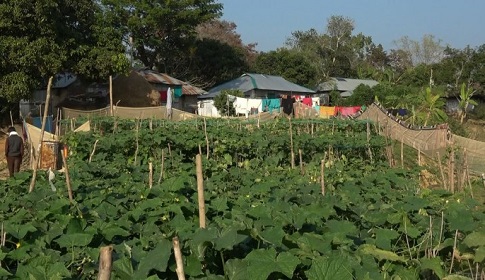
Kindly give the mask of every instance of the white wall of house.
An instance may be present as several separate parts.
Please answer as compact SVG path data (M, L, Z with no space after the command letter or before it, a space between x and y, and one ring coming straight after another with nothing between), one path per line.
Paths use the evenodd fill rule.
M201 100L203 101L198 101L197 106L198 110L197 111L198 115L208 117L221 117L217 109L214 105L214 100Z

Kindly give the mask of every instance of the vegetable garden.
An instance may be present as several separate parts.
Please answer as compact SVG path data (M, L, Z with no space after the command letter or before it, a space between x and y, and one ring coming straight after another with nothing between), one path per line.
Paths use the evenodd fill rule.
M2 225L2 240L0 277L23 279L96 279L100 247L112 245L112 279L177 279L177 267L171 240L179 238L185 277L192 279L403 279L483 279L485 252L485 214L481 204L463 194L454 194L441 190L420 189L419 184L419 169L390 168L386 156L387 141L362 121L294 120L279 119L261 123L221 120L175 122L143 120L129 121L105 118L92 121L90 132L67 133L64 140L71 150L68 159L69 179L74 195L72 203L68 197L64 172L55 174L56 192L51 192L45 173L39 172L34 192L28 193L31 172L21 172L14 178L0 182L0 221ZM195 157L201 153L204 186L206 226L200 227Z

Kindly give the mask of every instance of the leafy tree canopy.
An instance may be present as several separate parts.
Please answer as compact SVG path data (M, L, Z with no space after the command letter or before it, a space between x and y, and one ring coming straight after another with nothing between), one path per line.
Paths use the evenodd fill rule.
M33 90L43 86L48 77L61 72L73 72L81 76L94 79L125 69L128 65L124 53L117 29L104 19L103 13L95 0L48 0L42 1L10 0L0 3L0 61L0 96L10 101L16 101L22 98L28 98Z

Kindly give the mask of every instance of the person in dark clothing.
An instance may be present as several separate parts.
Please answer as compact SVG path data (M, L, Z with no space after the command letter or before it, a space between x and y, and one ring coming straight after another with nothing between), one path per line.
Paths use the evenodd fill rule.
M282 108L283 106L283 112L287 115L292 115L294 114L293 109L293 105L295 101L296 101L294 97L290 96L282 96L281 103Z
M10 178L14 176L14 173L18 173L20 171L20 167L22 159L24 152L24 148L23 139L19 136L14 127L9 127L8 132L9 136L5 142L5 154L9 171Z

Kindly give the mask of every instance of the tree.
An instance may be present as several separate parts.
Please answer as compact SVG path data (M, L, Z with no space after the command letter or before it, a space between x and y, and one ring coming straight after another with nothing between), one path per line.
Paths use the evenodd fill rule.
M433 93L432 87L427 87L425 90L423 95L421 95L422 106L421 111L425 114L424 121L424 125L425 127L432 118L438 121L446 121L447 117L446 113L441 109L445 106L444 102L441 98L441 94L439 92Z
M106 11L110 18L122 29L125 42L131 48L130 53L147 67L154 68L181 78L185 77L190 66L191 59L195 53L196 27L203 23L219 17L223 6L213 0L183 1L149 0L142 1L122 0L101 0Z
M394 42L398 48L406 53L410 56L413 65L424 64L428 65L437 63L441 61L444 57L444 52L445 48L442 44L442 41L429 34L427 34L422 37L421 41L415 41L411 39L407 36L404 36Z
M297 84L309 87L314 87L318 78L316 69L303 53L293 50L292 50L282 48L275 51L260 54L257 59L252 70L253 71L258 73L281 76L290 81Z
M49 76L62 72L72 72L88 78L106 78L108 74L121 71L128 65L120 40L112 40L120 37L115 29L106 24L102 11L95 0L53 0L37 1L18 0L14 1L3 1L0 5L0 58L0 96L10 101L17 101L23 98L29 98L33 90L44 85Z
M469 105L472 105L477 106L478 104L477 102L471 99L473 96L475 92L472 88L469 87L467 88L464 82L462 84L460 92L459 106L461 110L460 113L460 122L462 125L465 118L466 118L467 112Z
M222 90L219 95L217 95L214 99L214 105L222 116L234 116L235 114L235 110L233 106L233 104L234 100L229 99L229 95L237 97L242 97L244 93L239 90Z
M306 32L298 31L292 33L292 37L288 39L286 43L288 47L309 54L309 59L316 64L315 69L317 69L321 78L319 82L326 80L330 77L355 77L358 63L363 59L368 48L372 42L371 38L362 34L352 35L354 28L354 21L349 18L341 16L332 16L327 20L326 33L320 35L313 28Z

